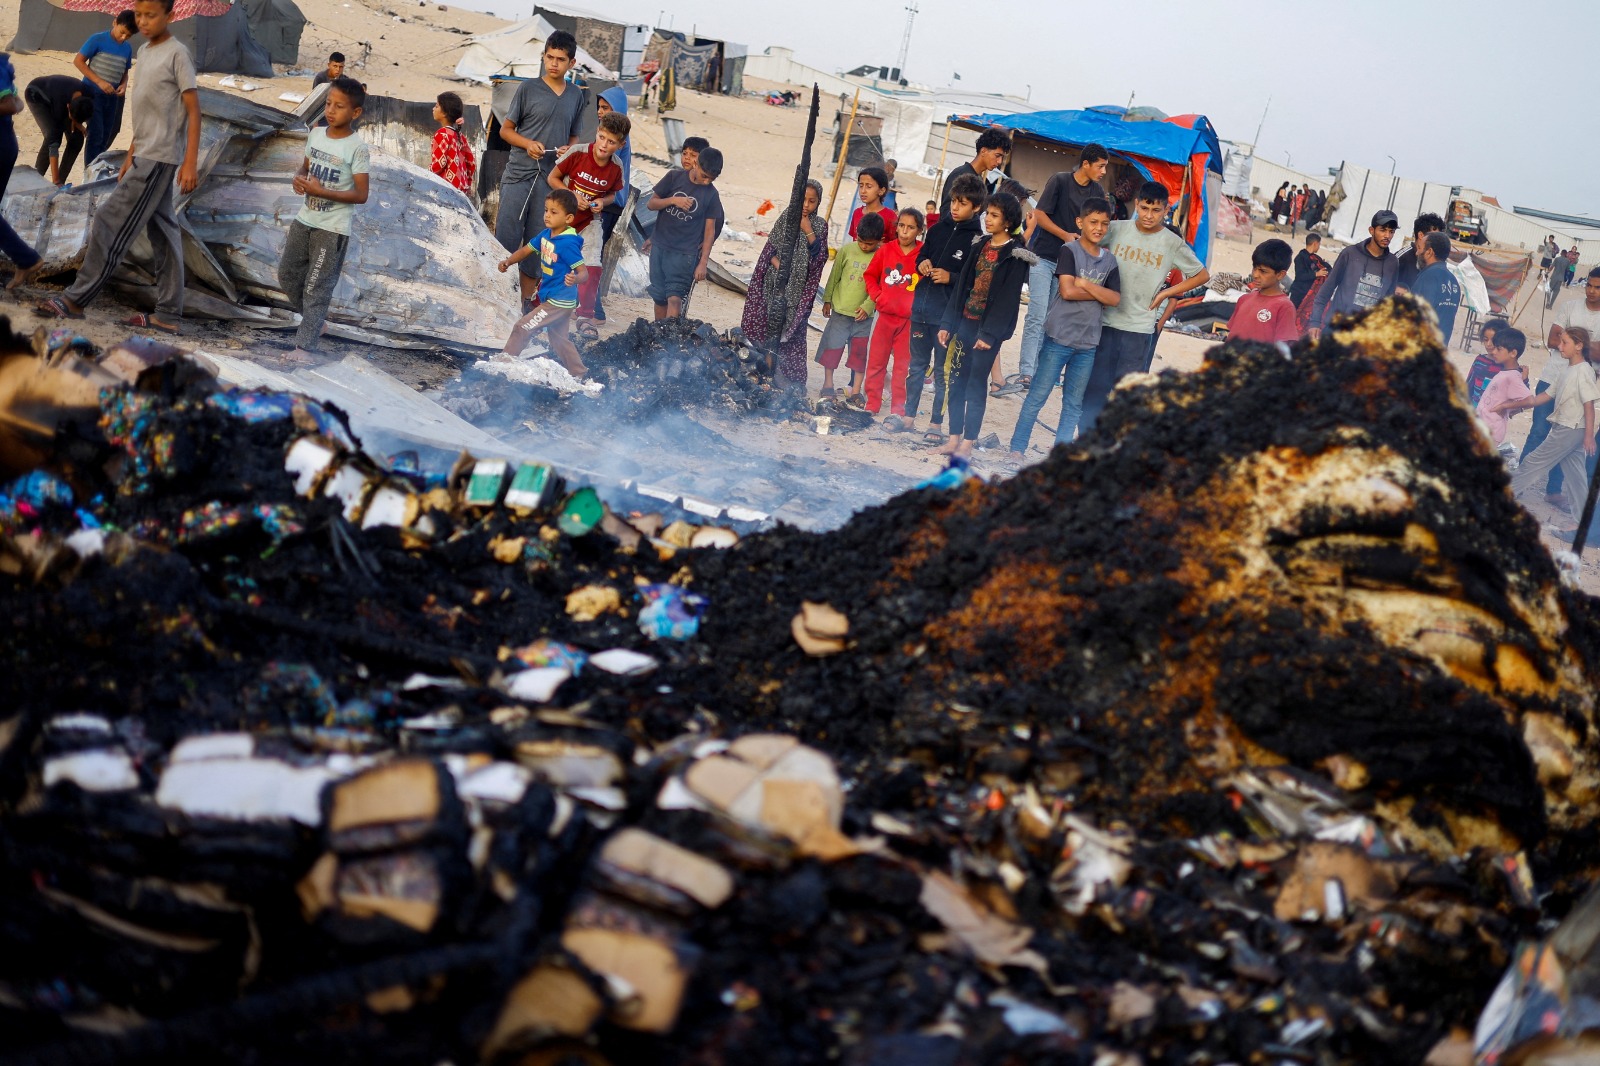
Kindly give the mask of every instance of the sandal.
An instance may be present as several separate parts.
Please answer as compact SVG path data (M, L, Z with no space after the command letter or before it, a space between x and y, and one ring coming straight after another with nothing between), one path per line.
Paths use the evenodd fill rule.
M832 388L824 388L819 391L818 399L833 399L836 395L836 390Z
M940 430L931 428L923 434L923 442L936 444L942 442L946 439L947 435Z
M181 336L181 327L157 321L153 316L143 313L138 313L121 320L119 324L136 328L157 330L172 336Z
M62 297L57 296L49 298L34 307L34 313L43 318L52 318L82 320L86 315L82 312L73 312Z
M598 341L600 336L598 328L592 321L580 321L576 327L576 331L579 337L590 343Z

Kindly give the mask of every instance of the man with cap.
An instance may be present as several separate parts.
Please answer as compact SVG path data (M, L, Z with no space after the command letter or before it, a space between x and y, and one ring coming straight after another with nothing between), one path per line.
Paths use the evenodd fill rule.
M1335 315L1369 308L1395 292L1398 276L1398 258L1388 249L1399 224L1396 213L1381 209L1372 218L1367 241L1348 247L1340 254L1314 300L1308 335L1315 342Z

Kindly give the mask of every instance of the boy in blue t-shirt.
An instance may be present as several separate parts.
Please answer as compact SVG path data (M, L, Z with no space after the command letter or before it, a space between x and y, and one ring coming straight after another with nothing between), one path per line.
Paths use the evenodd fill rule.
M578 287L585 274L582 236L571 226L579 209L572 191L563 188L552 190L546 197L544 209L545 227L524 246L497 265L502 274L534 252L539 254L540 280L535 307L515 324L502 350L505 357L517 357L540 330L547 331L551 349L568 372L576 378L584 377L586 368L568 334L569 321L578 304Z
M131 39L138 31L134 12L129 8L116 15L109 30L91 34L74 58L74 65L83 77L84 91L94 104L94 111L87 125L84 158L85 168L110 147L120 131L128 72L133 60Z

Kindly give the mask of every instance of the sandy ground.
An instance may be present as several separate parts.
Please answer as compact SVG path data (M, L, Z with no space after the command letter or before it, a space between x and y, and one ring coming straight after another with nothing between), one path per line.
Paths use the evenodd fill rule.
M459 92L469 104L487 104L489 88L455 81L452 72L468 33L488 31L507 23L492 16L428 3L386 5L378 0L300 0L309 21L302 43L300 68L319 69L327 53L337 47L349 56L353 73L377 93L424 101L447 89ZM749 274L776 212L756 213L768 198L782 207L800 156L806 116L804 107L776 108L754 97L732 98L684 90L671 117L683 120L687 133L704 135L725 153L726 167L718 182L729 226L713 254L736 273ZM748 445L775 455L869 464L904 478L907 485L935 473L943 463L917 434L892 434L879 429L820 437L796 423L764 426ZM399 352L329 341L327 346L340 354L358 353L417 387L435 386L454 377L459 365L448 355ZM190 322L185 343L240 353L286 347L281 336L264 336L240 325ZM991 398L984 429L1001 435L1002 449L978 453L975 469L988 476L1005 476L1015 468L1002 457L1024 397ZM660 115L635 109L632 142L637 168L654 177L667 157ZM743 300L737 294L703 283L693 297L693 314L723 329L739 324ZM1202 339L1166 332L1158 343L1155 368L1185 371L1199 367L1207 345ZM116 322L131 310L109 296L93 309L81 332L104 344L126 334ZM1258 227L1250 242L1217 240L1211 270L1248 274L1251 247L1272 234ZM15 55L19 86L44 73L72 73L70 53ZM606 336L651 313L648 300L613 295L607 298ZM308 75L255 81L260 87L244 96L279 107L279 93L308 91ZM51 289L41 284L23 300L0 296L0 311L11 314L17 327L31 329L35 321L27 306ZM932 193L932 181L902 170L898 179L901 203L922 204ZM830 215L831 245L838 246L850 201L850 186L843 183ZM39 145L39 132L26 113L15 120L24 163L31 160ZM1515 323L1543 344L1542 299L1527 303ZM811 172L829 190L827 140L820 136ZM1050 429L1035 426L1027 461L1042 459L1051 441ZM9 35L18 17L18 0L0 0L0 30ZM1584 573L1584 586L1600 592L1600 552L1592 552ZM1016 371L1021 329L1000 353L1005 373ZM1059 415L1059 400L1054 395L1040 418L1053 427ZM1547 354L1534 347L1525 360L1536 373ZM740 426L719 423L712 427L731 439L740 439ZM1512 435L1519 441L1528 432L1526 415L1514 421ZM1542 520L1555 513L1541 500L1530 505ZM1453 354L1463 372L1477 351ZM811 394L820 388L820 367L812 364ZM217 88L218 75L202 75L202 84ZM746 79L749 91L768 87L757 79ZM1579 298L1573 288L1562 299Z

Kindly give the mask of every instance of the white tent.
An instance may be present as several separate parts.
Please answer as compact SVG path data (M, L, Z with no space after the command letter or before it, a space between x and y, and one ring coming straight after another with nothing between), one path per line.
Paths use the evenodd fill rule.
M537 78L543 75L541 56L545 42L556 29L542 17L535 17L505 29L468 38L463 56L455 68L456 75L467 80L488 84L495 77ZM580 71L606 78L616 79L617 75L579 46L577 56L577 66Z

